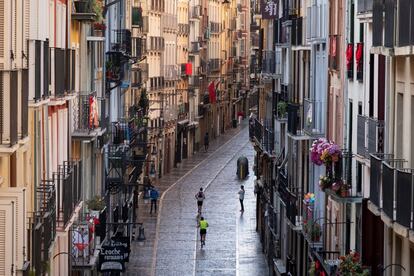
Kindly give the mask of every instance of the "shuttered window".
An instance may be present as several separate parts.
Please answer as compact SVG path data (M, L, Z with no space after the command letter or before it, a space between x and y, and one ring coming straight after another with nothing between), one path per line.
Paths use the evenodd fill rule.
M55 96L62 96L64 95L65 87L65 50L57 48L54 49L55 72L54 70L55 90Z
M10 112L17 112L18 110L18 72L16 71L11 71L10 74ZM10 144L13 145L17 143L18 126L17 121L14 117L10 116L9 115L10 125Z
M21 106L22 110L21 115L21 137L23 138L27 136L28 134L28 96L29 92L28 85L28 69L24 69L23 71L22 69L22 87Z
M38 41L35 41L35 84L35 100L40 100L41 98L41 41L37 40Z
M4 210L0 210L0 275L6 275L6 213Z
M3 69L4 69L4 45L5 37L4 35L0 35L0 70ZM4 1L0 1L0 34L4 34L5 33L4 30Z
M64 74L65 83L64 90L66 91L70 91L71 89L71 51L70 49L66 49L64 50L65 54L64 67L63 65L64 70L63 74Z
M43 52L43 96L47 97L48 96L49 96L50 73L50 54L49 43L50 42L46 41L42 44L44 45Z
M75 69L76 65L76 52L73 48L73 50L71 50L71 88L70 90L74 91L75 89L75 85L76 73Z

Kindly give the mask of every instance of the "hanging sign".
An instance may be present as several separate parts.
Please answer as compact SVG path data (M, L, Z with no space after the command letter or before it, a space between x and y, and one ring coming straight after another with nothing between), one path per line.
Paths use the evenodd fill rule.
M261 5L260 7L261 11L262 19L276 19L278 14L277 5L277 1L275 0L261 0Z

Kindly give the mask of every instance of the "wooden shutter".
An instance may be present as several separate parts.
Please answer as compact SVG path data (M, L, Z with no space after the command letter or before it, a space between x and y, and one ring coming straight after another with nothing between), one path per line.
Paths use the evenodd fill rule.
M0 34L3 34L1 35L0 36L0 70L3 70L4 68L4 56L5 48L4 50L5 44L4 46L5 38L4 40L5 34L5 28L4 30L5 24L4 3L4 0L0 0Z
M23 2L24 8L24 13L23 18L24 22L23 25L24 31L23 42L23 46L22 50L26 56L26 57L23 62L23 66L24 68L28 68L28 43L30 32L30 4L29 0L24 0L24 4Z
M6 214L5 210L0 210L0 275L6 275L6 226Z

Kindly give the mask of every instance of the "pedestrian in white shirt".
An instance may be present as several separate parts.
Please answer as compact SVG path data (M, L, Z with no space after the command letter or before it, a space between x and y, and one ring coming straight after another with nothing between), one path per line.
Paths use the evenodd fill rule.
M240 212L244 212L244 206L243 202L245 193L244 187L242 184L241 187L238 193L239 195L239 197L241 208Z

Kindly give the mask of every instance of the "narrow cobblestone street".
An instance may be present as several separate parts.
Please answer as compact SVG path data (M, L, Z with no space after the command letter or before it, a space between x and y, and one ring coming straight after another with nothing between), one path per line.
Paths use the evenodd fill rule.
M251 170L253 162L254 152L248 140L248 129L243 129L233 129L212 142L208 153L201 152L184 162L172 173L163 178L159 186L162 196L160 201L158 217L149 215L149 203L142 202L139 206L140 221L144 222L146 239L144 245L134 241L132 248L132 255L125 275L267 275L264 256L261 251L260 242L255 230L255 209L254 178ZM200 187L204 187L206 196L203 210L203 214L210 224L208 231L205 249L200 249L199 239L196 216L196 202L194 196ZM239 181L236 177L236 161L242 154L249 159L250 175L245 181ZM246 189L245 204L245 212L241 213L237 194L240 184L244 184Z

